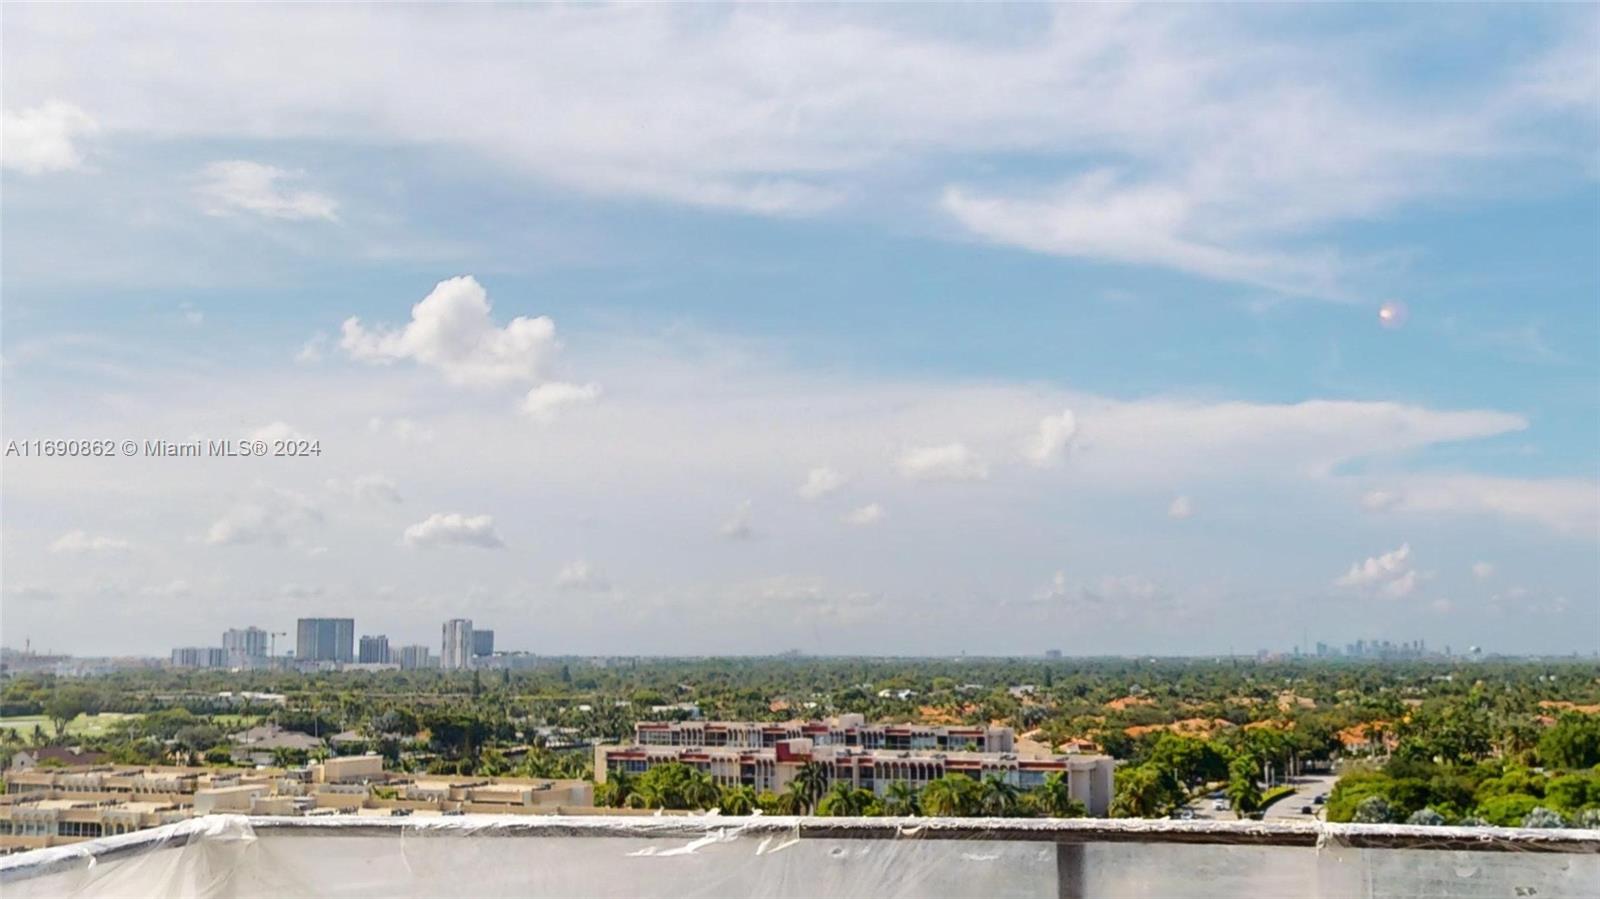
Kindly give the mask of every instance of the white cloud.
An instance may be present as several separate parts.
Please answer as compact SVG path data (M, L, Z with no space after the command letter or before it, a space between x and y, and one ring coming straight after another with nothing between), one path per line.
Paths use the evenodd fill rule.
M1037 592L1033 598L1039 601L1061 600L1066 598L1068 594L1067 578L1065 572L1058 570L1053 575L1049 585Z
M742 540L751 538L754 534L750 521L752 505L751 501L745 500L740 503L733 514L719 529L719 534L726 539L735 540Z
M1077 427L1076 419L1072 410L1065 410L1058 414L1046 416L1040 420L1037 431L1024 446L1023 453L1026 459L1036 466L1044 466L1052 464L1059 459L1076 435Z
M1105 575L1082 590L1085 601L1097 603L1114 603L1120 605L1126 602L1147 606L1164 602L1170 598L1160 586L1149 578L1141 575Z
M579 559L571 561L562 567L553 580L554 586L562 590L603 592L610 589L610 583L586 560Z
M1190 518L1194 513L1194 507L1190 498L1184 494L1174 498L1169 505L1167 512L1169 518L1176 520L1184 520Z
M349 480L329 479L326 483L327 488L336 493L369 503L398 503L402 502L396 483L390 478L380 473L375 472L359 475Z
M831 467L823 466L809 469L806 479L797 490L797 495L806 500L817 500L840 489L846 482L844 475Z
M210 163L202 170L196 191L204 211L212 216L225 216L246 213L268 218L292 221L318 220L337 221L338 203L330 197L313 191L292 189L284 183L301 179L304 174L248 160L228 160Z
M435 432L412 419L403 417L390 419L379 417L373 417L368 420L368 430L372 433L392 437L404 444L419 444L432 442L435 438Z
M193 589L190 583L186 580L179 578L165 583L147 586L139 591L141 595L156 598L183 598L192 595Z
M1406 477L1403 491L1395 496L1389 508L1405 513L1485 514L1537 524L1559 534L1590 539L1600 536L1600 490L1594 482L1575 478L1531 479L1458 474L1454 475L1419 475Z
M882 506L878 503L869 503L853 510L844 515L842 519L845 523L857 526L867 526L874 525L882 521L886 514Z
M1394 509L1402 502L1402 498L1396 494L1385 490L1371 490L1362 495L1360 503L1363 509L1370 512L1382 512Z
M179 305L180 311L187 323L193 326L198 326L204 323L204 313L190 302L184 302Z
M1473 563L1470 568L1471 573L1475 579L1482 580L1486 580L1494 576L1496 570L1494 564L1481 560Z
M318 332L305 341L295 355L295 362L302 364L313 364L321 361L329 343L329 337L324 333Z
M503 327L496 326L491 317L491 306L486 291L472 276L460 276L440 282L424 299L413 307L411 321L399 330L368 331L354 316L343 323L340 346L354 359L379 365L405 359L440 371L451 384L470 386L493 386L540 381L559 348L553 322L547 317L515 317Z
M278 592L279 596L286 599L300 600L315 599L325 595L326 591L322 586L300 584L291 582L281 586Z
M1418 572L1412 567L1410 546L1407 542L1396 549L1378 556L1353 564L1349 570L1335 581L1336 585L1373 591L1394 598L1402 598L1413 592L1418 582Z
M66 533L52 542L49 548L52 553L90 553L125 550L130 548L131 544L124 539L101 535L91 535L81 530L74 530Z
M536 386L529 391L521 406L522 413L539 422L546 423L554 420L564 408L594 403L601 396L601 387L593 383L582 385L553 381Z
M17 111L5 110L0 125L0 163L5 168L32 175L77 169L83 166L83 156L76 142L79 137L94 133L99 129L95 121L78 106L52 99L38 106Z
M1549 28L1574 35L1550 53L1483 62L1469 90L1382 90L1394 60L1438 40L1433 31L1399 22L1370 33L1305 36L1248 10L1071 6L1011 20L932 28L877 9L854 7L828 12L771 7L718 10L529 7L494 16L440 16L404 7L387 16L371 46L346 39L373 26L360 10L333 6L209 10L198 18L185 9L33 9L7 16L9 67L26 73L29 97L72 96L116 112L118 132L161 138L295 140L333 135L354 145L457 147L516 174L580 190L774 214L817 213L862 190L887 166L916 172L920 160L1023 153L1101 169L1113 160L1142 178L1078 201L1091 210L1107 210L1109 237L1073 232L1073 247L1252 276L1283 254L1255 247L1273 227L1291 239L1309 228L1476 186L1461 173L1486 161L1573 156L1586 165L1595 71L1588 20ZM425 58L470 60L472 64L426 70L412 61Z
M460 513L435 513L425 520L407 527L402 536L403 544L415 548L423 548L455 545L485 548L501 548L505 545L494 529L493 517L487 515L467 516Z
M985 239L1048 254L1100 259L1130 264L1158 265L1221 281L1237 281L1292 293L1333 294L1333 272L1327 262L1260 251L1241 250L1209 241L1190 194L1180 186L1156 183L1127 184L1115 171L1099 170L1080 176L1041 197L1036 189L1012 198L959 187L946 188L941 206L968 230Z
M942 445L912 448L901 454L896 464L902 475L910 479L933 481L965 481L986 480L989 476L988 466L961 442Z
M280 546L295 541L304 529L321 522L322 514L310 499L292 489L258 489L252 497L238 502L210 526L202 541L208 545L258 545Z
M307 441L315 439L299 431L292 426L280 420L272 422L253 431L248 435L248 439L255 441L264 441L270 444L277 441Z

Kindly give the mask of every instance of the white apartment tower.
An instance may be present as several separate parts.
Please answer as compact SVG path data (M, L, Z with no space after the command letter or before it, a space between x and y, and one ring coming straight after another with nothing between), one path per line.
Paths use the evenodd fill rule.
M443 624L442 633L441 667L445 670L462 670L471 667L473 649L473 628L471 619L451 619Z

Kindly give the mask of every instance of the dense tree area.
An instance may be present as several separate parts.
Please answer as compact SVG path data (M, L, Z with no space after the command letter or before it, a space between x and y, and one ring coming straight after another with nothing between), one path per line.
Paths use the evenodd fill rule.
M596 786L597 803L609 807L628 808L715 809L730 815L767 814L841 816L1079 817L1087 814L1083 805L1069 796L1066 781L1058 774L1049 775L1045 783L1028 791L1020 789L993 775L980 780L964 775L950 775L933 780L919 791L903 780L888 785L883 796L843 781L828 785L821 765L804 765L782 793L756 793L752 787L741 785L717 785L710 775L682 763L666 763L637 776L611 771L605 783Z
M272 724L322 740L322 749L280 753L285 764L328 753L379 752L396 769L446 773L587 777L593 742L627 740L637 721L691 718L768 721L858 712L869 720L1008 726L1048 751L1072 741L1085 752L1100 749L1119 759L1113 813L1144 816L1168 814L1202 791L1225 791L1241 815L1261 800L1261 775L1341 763L1350 773L1329 810L1331 820L1351 820L1368 797L1368 814L1391 818L1524 820L1539 808L1568 818L1586 813L1594 801L1575 787L1600 761L1600 666L1592 660L1426 660L1394 662L1214 659L898 659L777 657L730 659L540 659L527 670L483 672L397 671L385 672L145 671L82 679L10 675L0 686L0 705L7 713L39 716L6 733L5 753L24 745L69 744L108 751L119 762L228 762L229 735L254 723ZM818 813L860 808L883 814L1070 814L1071 797L958 778L917 791L896 783L870 802L809 775L782 795L759 795L741 788L695 791L696 808ZM663 783L621 797L634 803L684 802L687 784ZM82 727L104 713L131 715L106 726ZM245 697L247 693L280 694L283 701Z

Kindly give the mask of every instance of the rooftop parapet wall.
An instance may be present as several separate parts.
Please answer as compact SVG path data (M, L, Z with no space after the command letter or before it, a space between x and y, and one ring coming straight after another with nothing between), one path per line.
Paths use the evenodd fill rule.
M8 897L147 895L248 896L375 895L500 896L672 896L690 894L789 896L1234 896L1469 897L1499 895L1591 897L1600 881L1600 831L1156 821L654 817L507 817L261 819L221 815L140 833L0 859L0 885Z

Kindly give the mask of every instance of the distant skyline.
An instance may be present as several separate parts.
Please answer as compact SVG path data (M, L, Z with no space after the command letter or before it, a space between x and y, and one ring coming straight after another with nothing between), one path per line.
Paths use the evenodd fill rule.
M111 458L4 458L0 639L104 656L212 644L226 628L337 614L401 643L433 644L446 618L492 623L500 645L554 655L845 654L1212 654L1388 633L1512 653L1590 653L1600 646L1600 255L1600 9L1590 6L393 7L279 6L8 6L4 18L0 279L0 441L111 440ZM314 440L315 457L146 458L143 442Z

